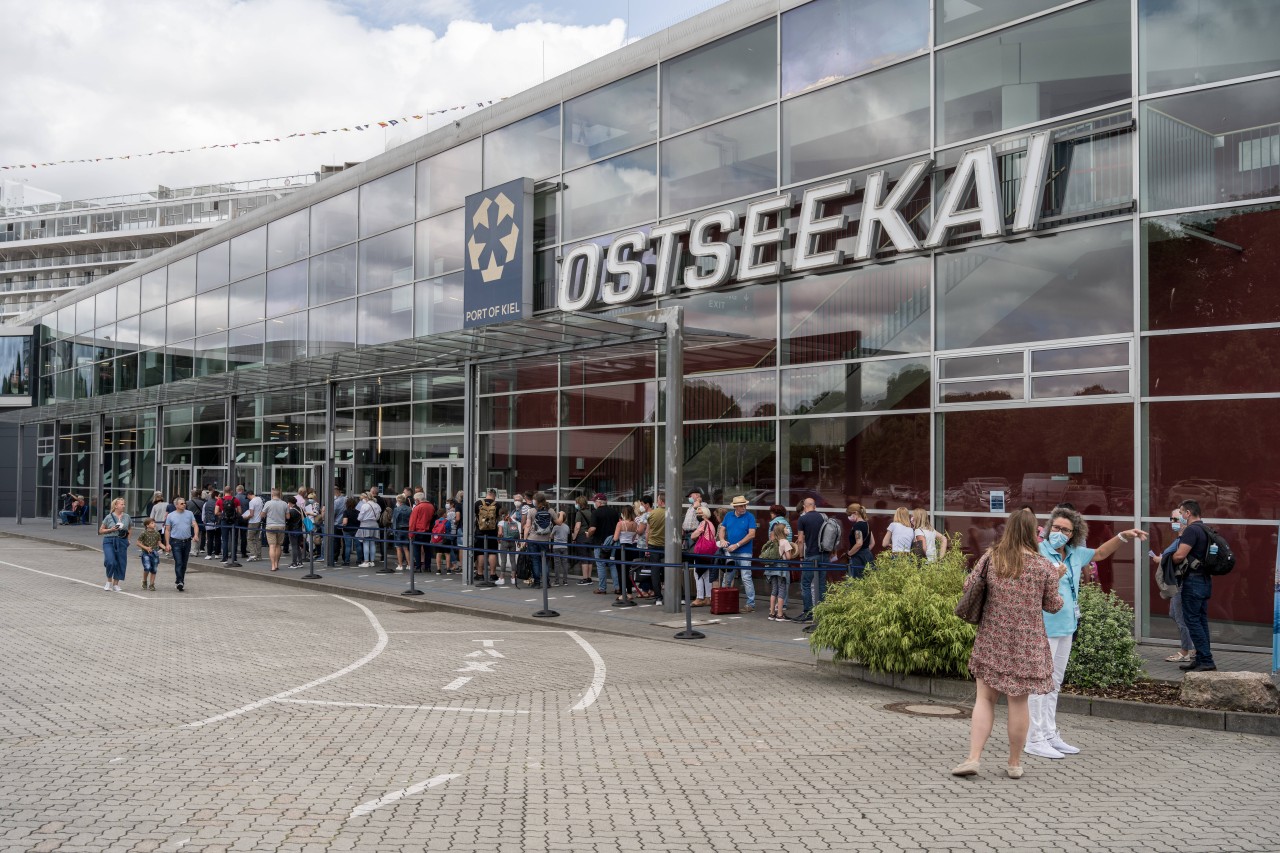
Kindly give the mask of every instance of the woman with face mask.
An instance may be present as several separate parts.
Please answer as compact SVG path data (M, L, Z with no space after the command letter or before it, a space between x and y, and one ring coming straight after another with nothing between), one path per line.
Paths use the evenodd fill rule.
M1055 613L1042 613L1053 659L1053 690L1045 694L1032 694L1029 699L1030 724L1025 749L1026 754L1058 760L1081 750L1064 741L1056 725L1056 706L1080 613L1078 602L1081 577L1091 562L1104 560L1135 539L1145 540L1148 534L1137 528L1120 532L1093 550L1084 546L1089 530L1081 514L1074 510L1060 506L1053 511L1045 532L1045 538L1039 545L1040 553L1050 561L1059 574L1059 593L1065 605Z
M1170 523L1173 535L1170 543L1160 555L1149 553L1157 573L1168 571L1163 577L1161 597L1168 595L1169 612L1179 631L1180 647L1179 652L1165 658L1166 662L1191 663L1195 661L1196 656L1192 639L1182 608L1181 588L1176 582L1170 565L1172 556L1179 544L1179 537L1185 526L1181 510L1174 509L1170 517ZM1163 590L1171 589L1171 595Z

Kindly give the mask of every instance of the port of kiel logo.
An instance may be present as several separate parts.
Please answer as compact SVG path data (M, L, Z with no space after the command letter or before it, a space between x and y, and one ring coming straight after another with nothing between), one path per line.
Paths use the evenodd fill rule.
M467 242L469 268L478 272L485 283L497 281L502 277L505 266L517 260L517 254L521 233L516 218L516 204L503 192L499 190L493 198L485 197L480 202L471 218L471 233Z

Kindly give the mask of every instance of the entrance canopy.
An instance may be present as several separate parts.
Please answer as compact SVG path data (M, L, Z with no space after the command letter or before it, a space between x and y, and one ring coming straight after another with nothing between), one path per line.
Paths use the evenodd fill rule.
M467 366L532 358L543 358L602 348L619 355L652 347L667 338L667 324L660 309L616 315L557 312L477 329L449 331L383 345L368 346L277 365L254 365L233 371L145 388L18 410L0 417L23 423L78 419L94 415L157 405L176 405L220 397L273 391L410 370L460 370ZM689 344L722 342L735 336L731 333L684 329L683 340Z

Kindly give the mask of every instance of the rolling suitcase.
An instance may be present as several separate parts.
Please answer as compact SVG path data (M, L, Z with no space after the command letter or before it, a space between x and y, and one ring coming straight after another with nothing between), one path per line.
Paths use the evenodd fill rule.
M739 589L735 587L721 587L712 589L711 606L710 611L712 615L739 614Z

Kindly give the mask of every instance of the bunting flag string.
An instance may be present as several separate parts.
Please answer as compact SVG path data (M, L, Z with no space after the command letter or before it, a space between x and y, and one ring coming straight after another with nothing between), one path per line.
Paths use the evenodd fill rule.
M284 136L230 143L210 144L181 149L161 150L143 153L5 165L0 165L0 170L33 169L71 164L95 163L118 160L127 160L158 156L190 153L198 151L229 148L234 149L244 146L278 143L293 139L340 133L363 132L376 127L386 129L435 116L472 108L473 104L469 103L424 112L420 114L380 120L329 129L290 133ZM495 100L475 101L474 108L481 108L495 104Z

